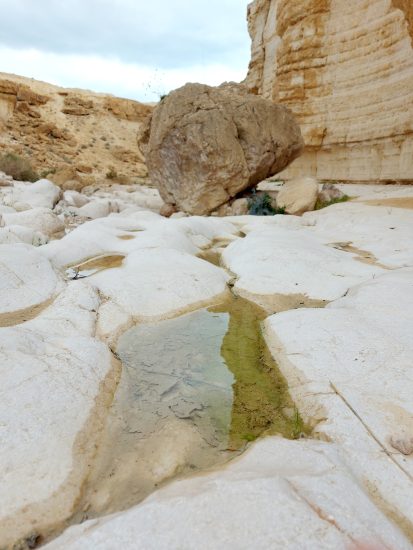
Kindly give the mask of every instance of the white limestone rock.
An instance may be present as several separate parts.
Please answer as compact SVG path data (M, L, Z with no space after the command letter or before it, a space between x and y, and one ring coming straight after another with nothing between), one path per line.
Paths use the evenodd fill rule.
M0 171L0 187L5 187L12 186L13 184L13 177L9 175L8 175L2 171Z
M301 222L303 227L307 227L309 231L313 232L325 243L348 243L357 248L372 253L378 261L390 268L413 266L413 249L411 242L413 227L413 210L389 207L380 207L370 206L356 202L347 202L349 203L336 204L321 210L304 214Z
M0 326L7 326L24 317L32 315L32 311L47 304L62 287L61 281L49 262L36 248L23 244L5 245L0 245Z
M38 231L50 237L64 230L64 224L49 208L37 207L30 210L14 213L7 213L1 214L2 222L0 226L18 225L30 228L35 231Z
M83 194L73 190L68 190L63 193L63 200L70 206L71 206L79 208L87 204L90 200L90 198Z
M88 282L96 287L99 291L136 320L151 320L167 318L207 304L215 300L225 292L229 276L221 269L189 254L178 250L165 248L152 249L148 248L130 253L124 261L122 266L117 268L104 270L88 278Z
M38 207L53 209L55 205L58 201L61 194L60 188L47 179L41 179L34 183L14 182L14 185L7 198L7 203L9 206L16 207L15 204L20 205L20 211Z
M29 244L33 246L41 246L48 243L49 239L47 236L42 233L33 230L27 227L16 225L12 225L0 229L0 244L4 244L23 243Z
M10 547L21 538L46 534L49 528L57 526L70 516L81 491L106 413L106 408L112 397L115 383L115 371L109 351L104 345L93 338L99 301L96 291L79 282L69 286L48 309L32 321L13 327L0 329L0 384L2 395L0 402L0 526L0 547Z
M292 396L302 413L315 424L317 434L341 445L353 468L394 512L411 532L413 524L413 455L407 455L402 451L407 448L413 433L413 380L411 364L413 349L411 330L413 323L413 268L389 272L351 290L347 296L329 305L324 309L308 309L286 312L268 318L265 323L266 338L274 357L289 385Z
M253 228L244 239L236 241L228 246L222 256L225 266L236 275L235 289L238 294L255 302L273 312L303 305L315 305L334 300L344 295L349 288L384 272L383 268L356 262L352 255L323 244L317 236L304 229L265 224L260 228ZM294 220L285 216L285 221Z
M244 455L222 471L176 482L152 495L141 504L125 512L85 523L69 529L60 537L46 546L47 550L108 550L114 548L142 550L177 550L184 549L217 550L221 548L248 550L252 547L258 550L279 549L295 550L320 548L335 550L347 550L356 541L362 543L367 542L374 547L397 548L401 550L411 550L411 544L402 533L374 504L362 485L341 458L340 451L336 446L314 441L289 441L277 438L268 438L257 443Z
M236 227L224 220L197 218L188 218L177 220L169 220L146 210L129 216L122 214L112 215L108 217L95 220L83 224L59 241L55 241L42 248L42 252L58 267L73 265L94 257L104 254L127 254L136 250L162 248L170 248L192 254L200 253L199 243L201 238L204 247L217 238L231 238L238 231Z

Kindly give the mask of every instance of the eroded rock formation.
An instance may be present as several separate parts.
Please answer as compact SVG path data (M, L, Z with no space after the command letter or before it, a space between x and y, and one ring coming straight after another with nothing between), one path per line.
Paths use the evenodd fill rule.
M256 185L261 181L282 170L300 154L304 146L300 130L290 111L284 107L272 103L247 92L244 87L228 84L215 88L200 84L188 84L173 92L156 107L151 123L149 141L145 153L151 180L158 188L164 201L192 214L208 214L241 192Z
M286 176L311 175L324 180L365 181L413 181L413 51L412 47L413 25L413 8L410 0L296 0L255 0L248 8L249 28L252 39L252 57L246 83L255 92L289 107L298 118L306 144L306 152L287 169Z
M70 90L18 76L0 73L0 152L17 154L28 159L41 176L50 172L52 178L63 187L66 181L71 181L70 188L77 188L100 181L108 176L112 179L124 183L134 183L138 178L146 177L147 171L137 141L137 134L142 121L151 111L152 107L135 101L79 90Z

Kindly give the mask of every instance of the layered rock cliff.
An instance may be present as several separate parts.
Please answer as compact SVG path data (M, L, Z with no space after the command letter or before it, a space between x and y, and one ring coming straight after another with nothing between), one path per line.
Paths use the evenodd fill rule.
M312 175L324 180L361 181L413 181L413 5L411 0L264 0L255 0L248 8L249 29L252 40L252 57L246 83L254 91L289 107L298 118L306 144L306 152L288 168L285 176Z
M151 106L134 101L81 90L66 89L18 76L0 73L0 153L12 153L20 155L28 159L39 174L49 171L57 174L58 182L63 184L66 178L77 181L79 187L100 181L108 176L112 179L125 183L131 183L147 175L144 158L140 152L137 141L137 135L143 120L152 110Z

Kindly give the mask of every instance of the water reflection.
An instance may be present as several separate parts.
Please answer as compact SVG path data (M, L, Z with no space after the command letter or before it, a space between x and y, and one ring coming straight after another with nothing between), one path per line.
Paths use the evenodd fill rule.
M288 437L296 437L302 428L298 416L285 414L294 410L286 385L270 356L264 343L260 328L263 313L247 301L231 296L230 300L220 306L157 323L139 325L126 332L119 341L117 351L123 366L122 375L109 415L102 443L84 493L79 512L73 521L125 509L137 503L167 480L223 464L245 448L246 444L265 433L278 433Z

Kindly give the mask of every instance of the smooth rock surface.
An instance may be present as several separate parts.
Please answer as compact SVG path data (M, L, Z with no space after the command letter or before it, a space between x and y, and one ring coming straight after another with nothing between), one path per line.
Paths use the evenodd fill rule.
M27 210L38 207L53 209L59 199L61 192L60 188L55 185L50 181L46 179L42 179L32 184L21 183L15 182L8 196L6 194L6 204L16 208L16 204L21 204L19 210L23 209Z
M4 226L14 225L20 225L42 233L49 237L51 237L64 230L64 223L48 208L37 207L29 210L15 213L9 213L1 214L0 223L1 227L3 221Z
M47 550L84 550L92 548L100 550L118 547L150 550L213 549L226 548L248 550L252 545L259 550L282 548L293 550L321 548L335 550L347 550L355 543L369 543L374 548L386 548L411 549L411 544L396 527L376 508L361 484L342 460L338 447L321 442L309 441L292 442L276 438L268 438L257 444L238 460L222 471L175 483L161 490L136 507L126 512L71 528L58 539L46 546Z
M34 247L22 244L6 245L0 245L0 326L7 326L23 320L26 315L30 317L33 311L49 302L61 287L61 281L48 260Z
M301 153L303 144L299 128L288 110L258 97L248 94L241 88L223 86L215 88L199 84L189 84L171 93L157 105L152 117L149 140L145 154L151 180L157 187L164 201L180 210L193 214L207 214L228 201L238 193L257 184L262 180L280 171Z
M105 270L88 278L89 283L97 287L104 296L108 298L131 316L135 322L145 320L159 319L177 315L184 312L189 308L194 309L212 302L226 291L229 276L222 270L187 253L171 249L162 249L158 250L144 249L130 253L119 268Z
M413 349L410 328L413 322L413 268L408 268L386 273L349 291L348 295L320 310L308 309L286 312L271 317L265 321L266 339L277 363L289 383L292 396L305 417L315 424L315 433L341 445L356 471L375 492L377 499L391 511L408 534L413 535L413 454L406 455L413 431L413 409L411 397L412 377L411 360Z
M28 538L56 527L69 517L80 494L82 484L88 472L88 464L94 453L106 407L110 402L115 384L116 375L109 351L104 345L93 338L99 298L94 290L79 282L70 284L51 306L33 320L18 326L0 329L0 384L2 395L0 402L0 521L0 547L7 547L21 538Z
M0 228L0 244L25 243L34 246L41 246L45 244L49 241L48 237L42 233L23 226L17 225L12 225Z

